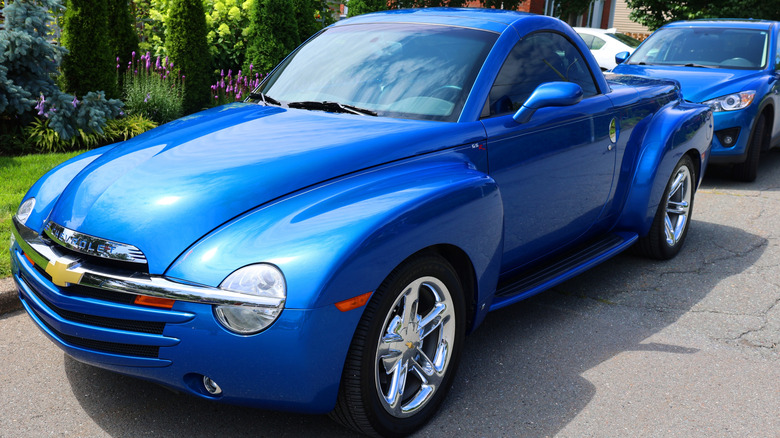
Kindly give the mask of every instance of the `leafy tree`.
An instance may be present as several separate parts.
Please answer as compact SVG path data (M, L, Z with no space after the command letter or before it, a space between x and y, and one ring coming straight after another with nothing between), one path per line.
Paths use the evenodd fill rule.
M115 58L109 44L110 39L107 0L67 0L62 29L61 43L69 51L63 58L61 67L62 71L62 77L61 84L65 91L71 92L79 96L83 96L91 90L98 90L103 91L110 97L118 97L118 92L116 87L115 68Z
M208 30L207 37L208 44L214 64L213 68L238 71L245 63L250 12L256 0L206 0L206 22Z
M102 128L108 120L120 115L122 104L119 100L106 100L102 92L87 92L80 102L75 96L63 93L59 90L53 78L57 71L61 56L68 51L50 43L47 34L53 20L49 11L59 12L63 9L59 0L16 0L4 9L6 30L0 33L0 125L2 125L3 143L14 141L6 138L8 134L35 120L37 115L48 119L48 124L62 139L68 139L78 134L79 130L102 133Z
M388 8L388 2L385 0L350 0L348 4L348 17L360 15L367 13L385 10L389 9Z
M757 18L773 20L780 20L780 0L726 0L715 2L708 0L683 0L679 1L659 0L627 0L627 4L632 10L630 18L634 21L647 26L650 30L654 30L669 22L682 20L725 17L730 18Z
M287 0L256 0L255 6L251 13L250 19L249 38L250 44L247 54L247 62L254 64L256 71L270 71L301 43L292 3Z
M166 22L168 21L169 0L132 0L131 11L136 20L136 31L139 37L139 48L141 52L149 52L155 56L166 56L165 39Z
M171 0L168 15L165 46L171 60L184 78L184 112L189 113L202 109L209 101L210 72L211 64L207 42L206 20L202 0Z

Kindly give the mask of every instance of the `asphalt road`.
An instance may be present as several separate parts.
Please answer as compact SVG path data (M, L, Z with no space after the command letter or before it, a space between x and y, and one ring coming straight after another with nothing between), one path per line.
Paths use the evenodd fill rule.
M684 251L673 261L660 263L624 254L544 294L489 315L485 323L468 339L463 361L452 390L440 413L418 436L593 437L780 437L780 187L780 151L765 156L756 183L731 183L726 172L711 169L695 200L694 219ZM0 437L91 436L350 436L349 432L324 417L270 412L210 403L75 362L48 341L22 312L0 316Z

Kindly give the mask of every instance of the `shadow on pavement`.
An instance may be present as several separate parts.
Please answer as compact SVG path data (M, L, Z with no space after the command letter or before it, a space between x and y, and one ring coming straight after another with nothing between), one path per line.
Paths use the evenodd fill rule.
M679 354L696 353L696 349L642 341L673 323L706 296L721 281L748 268L760 257L768 243L765 239L736 228L694 220L685 247L675 260L667 262L655 262L625 254L536 297L490 314L483 325L467 339L462 363L452 391L437 416L417 436L465 435L490 436L548 436L560 431L585 407L595 394L595 387L581 376L583 372L622 352L640 350ZM325 417L273 412L218 404L174 393L150 383L122 376L83 364L65 356L64 367L74 394L86 413L111 436L163 435L168 436L347 436L349 432Z

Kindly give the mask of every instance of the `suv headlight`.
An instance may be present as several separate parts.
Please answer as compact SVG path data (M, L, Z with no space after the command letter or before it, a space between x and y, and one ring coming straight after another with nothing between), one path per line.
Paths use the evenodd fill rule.
M35 205L35 199L36 198L32 197L24 201L21 205L20 205L16 214L17 219L22 225L26 225L26 222L33 210Z
M232 273L219 285L221 289L247 294L286 299L286 283L283 274L276 266L264 263L244 267ZM283 305L278 308L274 308L247 306L214 306L214 312L219 322L229 330L242 335L255 334L267 328L277 319L283 309Z
M714 112L739 110L747 107L751 104L755 96L755 91L745 91L742 92L731 94L706 101L702 103L708 105Z

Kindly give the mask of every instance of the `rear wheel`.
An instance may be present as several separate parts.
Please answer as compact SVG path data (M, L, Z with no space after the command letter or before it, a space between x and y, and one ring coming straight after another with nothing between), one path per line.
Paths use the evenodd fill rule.
M636 246L640 253L649 257L662 260L672 259L678 253L684 242L688 229L693 206L696 179L694 163L686 154L678 163L668 183L660 203L650 230L647 236L640 238Z
M447 261L437 256L424 256L403 264L392 273L375 293L365 310L354 336L345 365L337 404L330 416L335 420L364 434L384 436L402 436L411 433L426 423L437 410L451 386L459 359L465 333L464 302L462 288L454 269Z
M747 156L745 162L735 165L733 169L733 178L739 181L750 182L755 180L757 176L757 171L762 147L762 143L764 136L765 118L761 114L757 122L749 142Z

